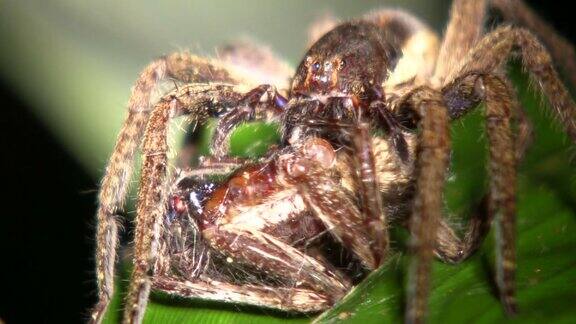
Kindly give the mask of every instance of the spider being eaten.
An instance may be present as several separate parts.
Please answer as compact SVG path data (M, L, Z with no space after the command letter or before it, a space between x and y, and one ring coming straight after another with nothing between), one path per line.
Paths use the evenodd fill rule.
M185 297L254 305L291 312L314 313L324 311L343 298L366 274L378 268L390 254L389 227L402 226L409 228L411 261L406 299L406 322L417 323L425 319L432 258L457 264L475 252L494 221L497 241L496 284L506 313L516 313L514 277L515 265L516 166L529 142L530 125L517 101L505 70L507 60L516 55L534 80L572 141L576 141L576 106L554 68L555 62L564 67L571 85L576 84L576 58L572 47L521 1L507 0L477 1L455 0L444 37L440 40L432 30L414 16L399 10L379 10L345 23L327 19L313 26L309 49L294 73L267 49L245 41L221 48L218 59L201 58L187 53L175 53L156 60L143 70L134 86L128 106L128 115L105 173L99 196L96 262L99 298L90 321L100 323L113 294L118 228L116 216L124 205L136 152L140 148L143 159L138 195L134 243L134 264L124 308L124 322L141 323L151 289ZM489 151L489 191L484 199L486 211L470 217L464 236L459 237L443 216L443 189L449 164L450 147L449 124L483 103ZM170 120L183 116L195 126L214 116L217 120L209 155L195 164L188 163L191 146L183 148L174 168L169 168L167 132ZM275 123L280 127L281 141L259 159L243 159L229 156L229 136L240 123L256 120ZM510 23L485 32L484 22L488 6L496 9ZM152 103L152 94L159 84L172 78L179 85Z

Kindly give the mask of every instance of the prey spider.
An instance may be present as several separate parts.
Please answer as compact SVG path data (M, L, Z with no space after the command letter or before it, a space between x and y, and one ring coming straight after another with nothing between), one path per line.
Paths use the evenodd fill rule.
M409 251L413 254L408 280L406 322L415 323L425 320L431 262L434 256L447 263L458 263L475 252L495 219L497 244L496 281L500 298L507 314L516 313L514 277L515 263L516 166L529 142L530 127L505 73L506 62L516 54L547 100L572 141L576 141L576 106L553 67L554 61L564 66L572 84L576 84L576 59L572 46L520 1L509 0L477 1L455 0L444 39L439 40L434 32L410 14L396 10L381 10L348 22L323 21L311 31L311 46L294 73L266 49L245 42L223 48L217 60L177 52L154 61L138 77L128 104L128 114L103 179L99 197L96 262L99 298L90 321L100 323L113 293L118 228L116 216L125 201L137 148L141 148L143 159L138 195L134 243L134 266L125 303L124 322L141 323L151 289L185 297L240 303L296 312L314 313L326 310L348 293L361 275L379 267L389 254L389 226L406 226L411 234ZM486 131L489 147L489 192L485 198L487 212L472 216L461 239L443 217L443 190L450 156L449 124L476 107L484 102ZM184 115L194 126L216 116L217 120L210 155L192 166L183 152L176 168L169 168L167 133L169 120ZM228 156L229 135L238 124L251 120L279 123L282 140L257 161ZM521 28L506 25L484 32L485 13L489 5L499 10L503 17ZM153 103L151 94L163 80L172 79L180 84ZM351 268L343 268L331 255L334 250L344 253Z

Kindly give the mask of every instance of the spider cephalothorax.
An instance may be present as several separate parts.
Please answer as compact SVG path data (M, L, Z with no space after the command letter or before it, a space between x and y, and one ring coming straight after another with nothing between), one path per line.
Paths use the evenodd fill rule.
M343 23L327 33L311 47L300 64L293 79L291 93L311 94L316 96L321 95L353 95L362 96L369 89L382 84L389 72L393 70L401 53L399 52L403 35L395 34L377 25L363 21Z
M92 315L92 322L100 322L112 295L117 235L115 215L124 203L136 149L141 146L143 161L138 197L134 250L134 267L125 306L125 322L141 322L151 288L182 296L255 305L289 311L311 313L325 310L341 299L364 274L380 266L389 253L389 226L406 226L410 229L413 259L408 281L406 321L421 322L425 315L432 256L456 264L472 254L485 236L495 215L498 259L496 275L500 298L508 314L516 311L514 280L515 261L514 246L516 165L528 142L529 127L502 68L513 52L519 54L526 69L535 80L571 139L576 142L576 107L553 67L552 57L565 67L572 82L576 74L574 49L520 2L511 0L477 1L455 0L446 34L440 44L431 30L408 13L382 9L353 22L320 24L335 27L311 33L318 36L294 74L267 50L247 42L225 47L218 61L178 52L153 62L142 72L133 90L128 115L103 179L98 214L97 274L100 299ZM476 107L484 101L489 152L490 187L485 199L487 210L472 217L462 240L442 216L442 194L450 152L449 123ZM209 156L201 159L195 167L188 165L189 146L183 148L176 170L169 170L167 132L170 119L184 115L195 124L204 123L209 116L218 118ZM260 159L246 160L228 156L228 138L235 126L250 119L279 123L282 139ZM506 26L483 34L483 24L487 2L500 10L504 17L526 27L542 38L553 57L529 30ZM153 104L150 93L167 77L182 83Z

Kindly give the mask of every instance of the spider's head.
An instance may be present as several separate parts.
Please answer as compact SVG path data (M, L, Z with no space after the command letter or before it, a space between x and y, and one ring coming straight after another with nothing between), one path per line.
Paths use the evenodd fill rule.
M339 26L326 34L310 48L298 68L292 84L292 93L311 96L320 95L342 96L351 95L357 95L362 98L366 92L381 85L388 75L388 71L393 69L400 54L397 44L383 30L372 24L364 22L350 22Z

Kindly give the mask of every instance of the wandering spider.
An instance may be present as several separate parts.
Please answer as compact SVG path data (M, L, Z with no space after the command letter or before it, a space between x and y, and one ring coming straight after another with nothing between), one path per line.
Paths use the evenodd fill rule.
M138 196L134 251L134 267L126 299L124 321L141 323L151 289L181 296L254 305L288 311L312 313L330 308L366 273L379 267L389 254L389 226L408 226L411 236L409 247L413 256L408 279L406 322L421 322L425 319L432 256L450 263L462 262L478 248L495 217L497 245L496 281L501 302L509 315L516 312L514 277L515 263L516 166L529 141L530 128L504 70L505 64L515 53L547 99L571 140L576 141L576 107L553 67L554 60L565 68L571 84L576 84L576 59L573 48L519 0L472 1L455 0L442 42L428 27L409 14L395 10L380 10L346 23L322 22L312 32L311 46L292 78L289 68L266 50L247 42L223 48L217 61L182 53L171 54L151 63L139 76L127 107L129 112L106 171L99 197L96 264L100 298L90 320L100 323L113 293L118 227L115 216L124 204L137 148L141 147L143 162ZM459 238L442 215L444 186L450 155L449 123L477 107L483 102L489 148L490 192L485 196L486 212L472 216L463 238ZM177 166L169 169L167 134L170 119L185 115L195 126L212 117L218 118L209 156L195 166L189 166L185 147ZM238 124L251 120L279 123L282 141L258 161L228 157L229 135ZM484 34L485 11L490 4L507 20L525 28L501 26ZM180 83L152 104L152 92L166 78ZM345 254L346 269L333 255Z

